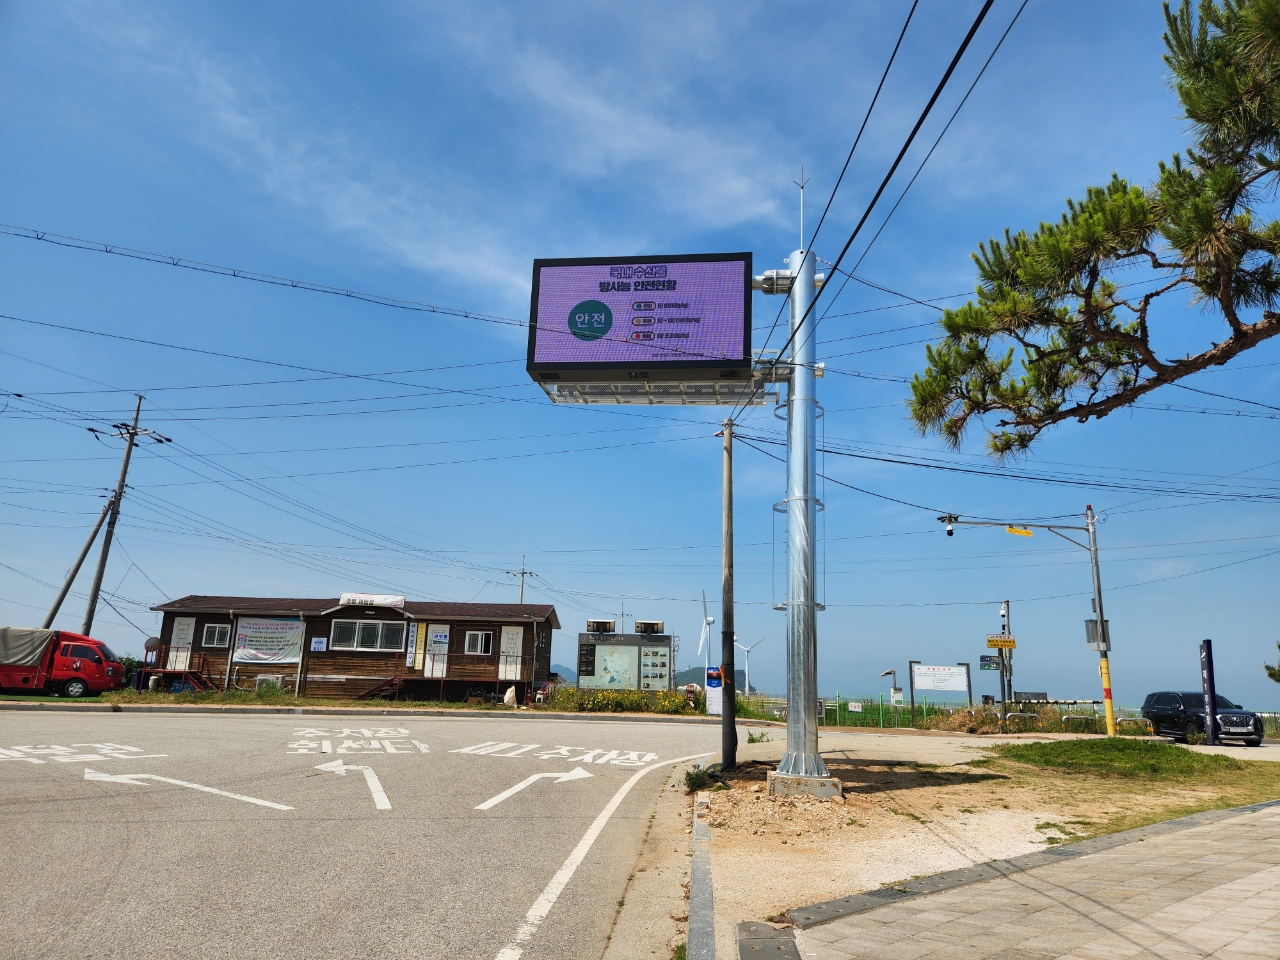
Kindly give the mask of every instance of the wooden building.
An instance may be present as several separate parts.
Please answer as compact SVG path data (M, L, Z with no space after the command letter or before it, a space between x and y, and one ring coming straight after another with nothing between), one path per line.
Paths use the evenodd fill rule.
M561 626L553 605L406 601L402 598L346 593L341 598L319 599L189 596L151 608L164 614L157 647L148 649L148 669L166 675L189 674L197 685L221 689L253 689L262 676L306 696L346 699L395 691L408 698L460 700L479 691L501 695L515 685L517 699L523 703L530 684L545 681L550 675L551 633Z

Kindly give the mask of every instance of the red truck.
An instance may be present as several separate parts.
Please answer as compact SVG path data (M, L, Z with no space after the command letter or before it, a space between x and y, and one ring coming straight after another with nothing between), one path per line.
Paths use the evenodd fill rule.
M59 694L74 698L123 688L127 681L125 668L119 659L105 643L89 637L65 631L32 628L0 627L0 689L32 693Z

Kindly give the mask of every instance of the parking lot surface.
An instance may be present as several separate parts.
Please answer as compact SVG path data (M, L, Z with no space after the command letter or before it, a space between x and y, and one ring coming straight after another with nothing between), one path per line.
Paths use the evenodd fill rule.
M7 839L0 849L0 919L6 956L112 958L597 958L602 954L659 792L692 759L718 750L716 727L662 723L468 717L264 716L80 713L6 713L0 726L0 809Z

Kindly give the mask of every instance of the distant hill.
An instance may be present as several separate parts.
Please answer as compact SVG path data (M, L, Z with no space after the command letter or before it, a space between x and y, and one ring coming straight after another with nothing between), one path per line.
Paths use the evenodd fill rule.
M678 672L673 679L674 686L683 686L693 682L703 687L705 680L704 667L691 667ZM745 671L738 668L735 672L735 689L740 691L744 689L745 681ZM753 692L759 692L757 688L753 688Z
M577 681L577 675L575 670L561 664L552 663L551 668L551 672L560 674L567 681L573 683Z

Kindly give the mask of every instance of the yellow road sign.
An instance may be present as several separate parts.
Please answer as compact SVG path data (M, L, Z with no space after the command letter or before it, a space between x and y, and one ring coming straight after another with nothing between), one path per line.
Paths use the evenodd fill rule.
M987 635L987 647L994 649L1016 649L1016 639L1011 635Z
M1029 537L1033 536L1032 530L1026 528L1011 526L1006 526L1006 532L1015 535Z

